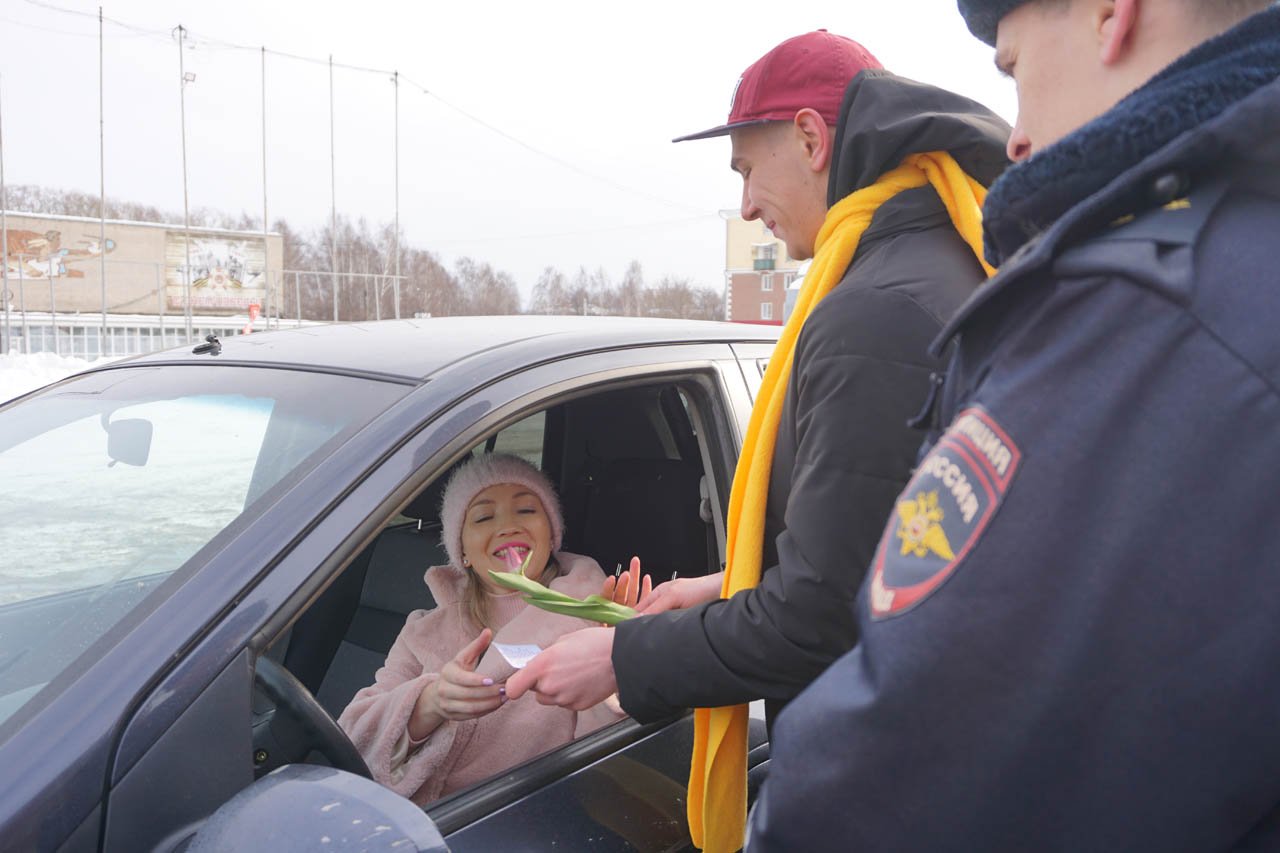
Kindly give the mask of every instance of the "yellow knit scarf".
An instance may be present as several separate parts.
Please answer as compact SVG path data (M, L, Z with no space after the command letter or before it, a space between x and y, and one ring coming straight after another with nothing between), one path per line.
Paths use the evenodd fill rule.
M817 237L815 257L771 359L757 395L732 484L728 513L727 562L721 595L724 599L758 584L761 572L766 502L774 449L798 334L811 310L844 278L862 236L880 205L900 192L929 183L936 189L960 235L976 254L989 276L995 271L982 259L981 207L987 190L966 174L946 151L909 156L899 167L881 176L874 184L853 193L831 208ZM688 818L694 843L709 853L732 853L743 846L746 814L746 757L748 710L747 705L695 710L695 735L689 784Z

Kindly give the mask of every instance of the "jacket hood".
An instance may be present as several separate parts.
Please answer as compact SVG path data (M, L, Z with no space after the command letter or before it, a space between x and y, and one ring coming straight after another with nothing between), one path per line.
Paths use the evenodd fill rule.
M908 155L940 150L948 151L971 177L988 187L1007 167L1006 144L1011 128L1003 119L981 104L963 96L878 69L860 72L850 83L844 95L834 145L836 154L831 166L828 189L828 208L853 192L872 184L884 173L898 166Z

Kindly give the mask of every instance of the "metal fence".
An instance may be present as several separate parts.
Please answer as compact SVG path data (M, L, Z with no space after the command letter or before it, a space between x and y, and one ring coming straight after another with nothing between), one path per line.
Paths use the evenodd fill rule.
M177 289L166 283L165 264L111 260L105 292L98 281L65 273L29 278L22 263L8 280L8 290L0 289L0 354L48 353L86 359L135 355L198 342L213 333L220 337L321 323L358 322L402 317L401 288L403 277L369 273L343 273L291 270L271 272L262 297L243 311L195 312L186 307L192 303L190 284Z
M232 317L196 317L190 335L183 324L165 326L161 318L154 315L109 315L109 324L104 332L100 316L69 313L26 312L12 318L12 322L0 332L4 338L4 354L28 354L47 353L93 361L100 357L117 357L142 354L201 340L208 334L215 334L222 338L244 333L244 326L236 325ZM262 331L269 327L260 321L253 330Z
M281 285L276 303L279 307L278 317L282 323L367 321L399 318L404 315L401 286L407 277L376 273L335 273L328 271L285 270L280 273Z

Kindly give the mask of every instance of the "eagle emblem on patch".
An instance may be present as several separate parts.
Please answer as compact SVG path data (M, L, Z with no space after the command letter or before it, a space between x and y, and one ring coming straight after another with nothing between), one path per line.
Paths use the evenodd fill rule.
M924 459L894 507L873 562L869 601L872 615L876 619L894 616L919 604L947 580L974 545L999 506L1020 464L1021 454L1013 440L984 409L974 407L962 411Z

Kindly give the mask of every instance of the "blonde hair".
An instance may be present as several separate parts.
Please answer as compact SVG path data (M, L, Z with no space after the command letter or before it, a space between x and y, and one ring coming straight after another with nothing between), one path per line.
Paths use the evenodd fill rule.
M466 570L466 585L463 595L463 600L469 615L478 628L495 628L490 623L491 616L489 605L491 594L478 577L476 571L473 567ZM561 573L561 569L553 554L537 581L546 587Z

